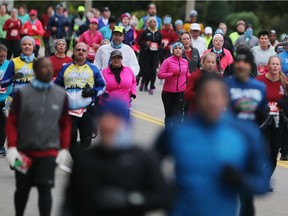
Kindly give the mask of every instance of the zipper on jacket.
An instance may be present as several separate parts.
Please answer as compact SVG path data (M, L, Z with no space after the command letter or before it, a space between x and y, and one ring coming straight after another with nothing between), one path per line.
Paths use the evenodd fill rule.
M176 91L178 94L179 87L178 89L180 74L181 76L181 71L180 58L178 58L178 63L179 71L179 75L177 79Z

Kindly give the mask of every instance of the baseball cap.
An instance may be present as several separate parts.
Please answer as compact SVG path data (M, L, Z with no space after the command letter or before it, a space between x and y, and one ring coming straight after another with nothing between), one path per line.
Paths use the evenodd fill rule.
M276 31L274 30L270 30L270 34L276 34Z
M113 50L110 55L110 59L111 58L118 56L122 57L123 58L122 52L118 50Z
M92 18L90 21L90 23L94 23L98 24L98 19L96 18Z
M198 12L195 10L191 10L189 14L190 18L191 16L194 17L198 16Z
M85 12L85 7L83 6L78 6L77 11L80 12Z
M196 30L201 31L201 28L199 24L197 23L192 23L190 26L191 31L192 30Z
M102 7L101 10L101 12L108 11L110 10L109 7Z
M213 34L213 31L211 27L207 26L206 28L205 26L204 33L207 34Z
M31 11L30 9L29 15L33 15L37 16L37 10L32 9Z
M125 33L125 31L124 27L120 26L115 26L115 29L114 27L113 32L119 32L123 34Z
M245 27L246 23L242 20L240 20L237 22L237 26L240 25L244 25Z

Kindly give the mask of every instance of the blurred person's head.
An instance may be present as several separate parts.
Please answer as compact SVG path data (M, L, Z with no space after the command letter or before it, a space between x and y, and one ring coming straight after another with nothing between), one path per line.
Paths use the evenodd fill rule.
M271 30L269 34L269 40L273 45L277 39L277 35L275 30Z
M78 6L77 10L78 14L80 17L84 17L85 13L85 7L81 5L82 6Z
M31 56L33 53L34 48L35 46L35 42L33 38L29 36L24 36L21 40L20 42L21 46L21 51L23 55L27 56Z
M179 38L181 42L184 46L185 51L186 50L191 49L192 45L192 43L191 36L189 32L183 32L181 33Z
M87 57L88 45L83 42L79 42L81 43L77 43L75 46L73 54L74 54L74 59L75 63L80 64L78 65L83 65L81 64L85 63Z
M108 22L110 29L114 29L116 25L117 20L115 16L111 16L110 18L109 16Z
M181 57L184 51L184 46L181 42L177 42L173 44L172 47L172 54L176 57Z
M126 14L123 14L120 16L120 20L123 25L126 26L130 25L130 16L129 15L125 13Z
M115 26L115 27L112 32L112 40L115 45L118 45L122 43L125 37L125 31L124 27L120 26Z
M12 8L14 9L11 9L10 15L12 19L17 19L18 12L16 8Z
M212 44L213 42L213 46L216 51L220 51L222 48L224 44L224 39L222 35L220 34L215 34L213 37Z
M64 12L64 8L62 4L57 4L56 9L57 14L61 16L61 14L62 16Z
M47 10L47 14L50 16L52 16L54 13L53 7L52 6L48 6L46 12Z
M202 58L201 61L201 70L208 72L214 72L216 67L217 67L217 63L216 61L217 57L215 53L211 52L206 53Z
M23 3L22 5L19 5L18 8L18 15L21 16L25 15L26 11L26 7Z
M5 15L7 12L7 5L5 4L1 4L0 9L0 13L1 15Z
M33 69L35 76L36 79L42 82L47 83L51 81L53 77L53 67L52 63L48 57L39 57L33 64Z
M110 40L106 39L102 40L100 45L102 46L103 45L110 44Z
M30 20L34 21L35 20L36 20L38 12L37 14L37 10L33 9L29 11L29 14Z
M157 12L157 9L155 4L152 3L148 5L148 12L149 16L155 16Z
M248 80L253 67L254 61L254 57L250 50L245 48L240 48L238 49L237 50L237 55L236 55L234 63L235 77L239 80L243 82L247 81Z
M94 18L93 17L90 21L89 26L89 30L94 31L96 31L98 28L98 19Z
M65 40L63 39L58 39L55 43L55 49L57 54L65 54L65 53L67 49L67 44Z
M99 18L101 14L100 10L96 8L92 8L91 11L93 14L95 19L96 17L98 19Z
M0 65L2 65L6 59L7 55L7 47L5 45L1 44L0 45Z
M206 28L205 26L204 33L207 38L211 38L213 33L213 31L211 27L207 26Z
M268 65L268 73L273 76L280 76L280 74L282 71L281 63L281 59L277 56L272 56L269 58Z
M236 25L237 32L242 33L246 32L245 31L246 24L243 20L239 20Z
M198 12L195 10L191 10L189 14L191 24L192 23L196 23L198 18Z
M176 20L175 23L175 28L177 32L178 30L178 32L182 30L183 30L183 21L181 20Z
M208 74L202 75L196 86L196 110L198 114L203 118L206 123L211 124L218 122L222 115L229 102L228 91L224 79L215 73L206 73Z
M258 34L259 43L261 48L261 49L266 50L269 48L269 35L268 31L260 31Z
M128 146L131 142L129 131L130 121L130 113L127 104L119 100L113 99L103 104L98 113L97 124L99 131L100 143L104 148L111 149L115 149L124 148Z
M192 38L196 40L200 36L201 30L201 28L199 24L197 23L192 23L190 27L191 31L190 31Z
M227 31L227 25L224 23L220 23L218 27L223 30L224 34L225 35Z
M118 68L122 67L122 63L123 57L122 52L118 50L113 50L110 55L110 64L111 62L110 66L113 68Z
M148 18L148 27L153 30L156 29L157 23L157 21L155 17L152 17Z
M164 26L163 27L167 29L171 28L172 22L172 17L170 15L166 15L163 19L163 24Z
M111 15L111 13L109 7L103 7L102 9L101 7L102 16L103 18L108 19Z

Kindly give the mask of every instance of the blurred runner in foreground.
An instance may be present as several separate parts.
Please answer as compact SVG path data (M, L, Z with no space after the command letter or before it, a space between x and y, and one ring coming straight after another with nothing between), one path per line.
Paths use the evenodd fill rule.
M71 123L68 113L68 103L65 91L51 82L53 75L53 71L52 64L48 58L40 58L34 62L33 67L35 74L35 79L28 85L20 89L15 95L6 125L6 130L8 145L7 159L11 167L16 170L16 191L14 197L16 216L23 216L31 187L36 186L39 194L39 199L38 203L40 216L49 216L51 211L52 201L51 189L54 185L54 174L56 163L62 164L69 153L66 149L69 147Z
M175 179L177 188L176 198L170 212L171 216L181 215L200 216L229 216L236 215L237 209L238 195L241 191L250 194L263 194L267 191L269 184L269 176L262 165L267 163L267 154L263 147L263 140L259 129L251 123L246 123L243 128L243 122L239 121L229 112L223 112L229 103L228 89L224 82L223 78L216 74L211 73L202 76L198 83L196 90L196 109L194 117L181 125L165 130L160 136L156 145L156 149L162 156L171 155L175 162L176 175Z
M130 133L131 126L129 110L126 103L121 102L117 100L111 100L103 105L99 112L98 122L99 130L99 141L98 145L83 153L75 163L66 196L65 208L61 216L90 216L94 215L109 216L142 216L148 211L167 207L169 199L168 190L160 171L159 166L154 158L146 152L134 146Z

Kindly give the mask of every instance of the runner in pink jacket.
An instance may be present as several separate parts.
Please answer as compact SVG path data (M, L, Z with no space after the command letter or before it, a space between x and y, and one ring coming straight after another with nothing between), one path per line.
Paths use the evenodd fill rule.
M97 30L98 28L98 19L94 18L90 19L89 30L85 31L80 37L78 42L83 42L87 44L89 46L87 58L90 62L94 62L95 56L97 51L100 46L101 42L102 42L103 38L102 34Z
M186 87L187 80L190 74L189 69L188 61L181 57L184 49L183 43L177 42L172 46L173 55L165 60L164 61L161 66L158 76L159 79L164 79L165 81L163 86L162 95L162 99L165 111L165 122L166 126L173 124L169 119L174 115L178 114L183 116L184 112L184 94Z
M102 74L106 82L106 92L109 96L107 100L115 99L121 100L126 103L127 103L129 108L131 107L131 101L136 98L136 78L131 68L122 65L122 55L121 51L117 50L113 50L110 56L110 60L111 64L109 67L102 70ZM105 102L103 98L102 103Z

